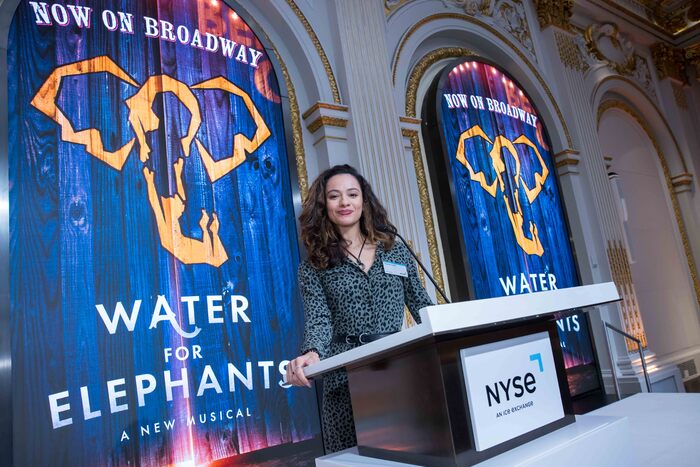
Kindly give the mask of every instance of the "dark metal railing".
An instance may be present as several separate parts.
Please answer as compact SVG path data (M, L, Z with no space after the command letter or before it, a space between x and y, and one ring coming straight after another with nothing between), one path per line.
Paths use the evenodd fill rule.
M613 357L613 353L611 344L611 340L609 336L608 330L611 330L631 340L637 344L647 389L647 392L652 392L651 385L645 360L641 340L614 326L606 322L603 322L606 329L606 337L610 358L612 375L618 399L622 398L616 374L616 363Z

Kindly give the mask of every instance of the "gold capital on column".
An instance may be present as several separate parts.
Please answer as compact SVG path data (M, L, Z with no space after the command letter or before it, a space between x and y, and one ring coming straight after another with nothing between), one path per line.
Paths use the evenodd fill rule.
M659 79L663 79L670 78L684 84L687 84L687 79L685 67L685 59L683 51L673 47L663 42L659 42L651 46L652 57L655 64Z
M538 19L541 29L544 29L550 26L554 26L566 30L570 30L570 19L573 13L573 0L536 0L536 4Z

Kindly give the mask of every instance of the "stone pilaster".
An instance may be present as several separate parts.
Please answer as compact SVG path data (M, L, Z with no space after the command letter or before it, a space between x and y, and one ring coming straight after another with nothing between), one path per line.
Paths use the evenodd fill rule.
M386 20L383 1L377 0L333 0L333 7L339 44L338 68L345 71L346 81L341 83L351 115L349 130L350 146L355 148L358 168L366 177L389 212L391 220L405 237L414 241L425 236L423 231L422 220L416 218L414 200L418 200L418 193L414 191L413 162L405 156L398 114L393 97L393 89L390 79L391 75L386 42ZM422 257L428 257L427 251L423 251Z
M605 351L606 335L602 321L606 321L618 328L645 339L633 284L628 274L629 266L626 253L624 232L603 154L599 143L595 113L590 107L589 92L583 78L583 67L570 65L562 61L563 82L567 84L563 89L568 95L570 107L578 111L570 113L569 126L577 130L580 153L565 151L556 155L555 159L566 204L569 208L569 212L580 264L588 260L592 282L614 280L623 300L619 305L599 307L600 313L589 313L607 392L613 392L612 371L616 374L623 393L637 392L640 388L640 381L632 365L625 339L617 335L611 335L612 341L607 356ZM609 354L616 361L616 368L610 368ZM581 250L588 251L587 259L581 255ZM577 247L581 244L585 245L584 250ZM578 212L572 213L575 205Z

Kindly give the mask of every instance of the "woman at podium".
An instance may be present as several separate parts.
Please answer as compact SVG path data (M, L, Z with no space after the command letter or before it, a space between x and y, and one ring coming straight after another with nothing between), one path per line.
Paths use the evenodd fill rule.
M401 330L405 304L416 322L420 322L418 309L432 304L418 277L416 266L406 246L395 240L395 230L388 220L386 211L374 194L368 182L350 165L339 165L324 171L312 184L300 216L301 236L309 256L299 267L298 275L305 312L305 329L301 355L288 364L286 378L291 385L312 387L302 370L305 366ZM334 452L356 445L356 439L347 376L343 369L324 376L322 414L322 421L326 451Z

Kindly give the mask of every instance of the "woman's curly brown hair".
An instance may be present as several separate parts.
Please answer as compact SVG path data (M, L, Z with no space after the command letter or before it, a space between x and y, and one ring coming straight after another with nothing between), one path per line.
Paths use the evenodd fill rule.
M360 220L360 230L369 243L381 242L384 249L392 249L395 239L395 227L389 222L386 210L381 204L373 192L367 180L352 167L348 165L336 165L326 170L317 177L310 187L307 199L303 203L302 212L299 218L301 229L301 238L307 250L309 262L318 269L327 269L335 266L344 260L345 254L342 244L342 238L336 227L328 217L326 206L326 187L329 179L335 175L346 174L352 175L358 180L363 198L363 208Z

